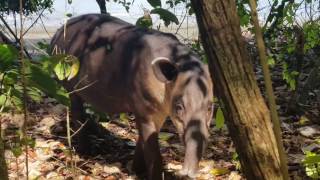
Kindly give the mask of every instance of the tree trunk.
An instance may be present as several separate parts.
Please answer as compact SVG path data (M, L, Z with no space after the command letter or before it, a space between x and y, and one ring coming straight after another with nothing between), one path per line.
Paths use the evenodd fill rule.
M96 0L96 1L99 6L101 14L107 14L106 5L106 1L104 0Z
M279 154L275 137L272 126L270 113L258 87L255 78L252 65L241 34L240 25L240 21L236 11L235 0L192 0L192 4L196 14L199 28L203 42L204 48L208 56L211 75L217 89L218 95L223 101L224 108L223 109L230 135L234 143L240 159L241 166L247 179L264 179L269 180L284 179L280 169L280 163Z

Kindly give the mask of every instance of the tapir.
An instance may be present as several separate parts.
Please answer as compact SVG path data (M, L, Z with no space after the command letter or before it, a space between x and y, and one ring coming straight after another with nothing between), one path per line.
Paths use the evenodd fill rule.
M158 141L158 134L165 120L170 117L185 147L185 156L183 166L180 175L194 177L197 172L199 162L204 151L209 134L209 129L213 108L213 88L208 69L198 56L182 43L173 35L155 30L138 27L112 16L99 14L87 14L69 19L66 24L57 31L51 42L51 49L55 48L64 53L76 56L80 62L80 68L76 76L70 80L64 80L62 84L71 94L71 120L74 122L78 121L84 123L84 112L83 103L89 103L99 111L110 113L130 112L134 114L139 136L137 141L133 163L133 169L137 174L144 173L147 179L152 180L162 179L162 161ZM82 127L80 138L83 149L87 149L91 146L87 144L86 127Z

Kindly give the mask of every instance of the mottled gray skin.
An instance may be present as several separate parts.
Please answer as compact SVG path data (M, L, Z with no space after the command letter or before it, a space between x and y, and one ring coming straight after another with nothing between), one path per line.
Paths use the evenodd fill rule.
M69 81L63 81L64 87L69 91L79 90L71 95L71 107L72 121L84 122L83 117L83 102L89 103L97 109L101 111L110 113L131 112L135 114L139 133L133 165L133 169L138 173L147 172L147 178L151 180L162 179L162 162L158 142L158 133L166 117L170 116L180 136L182 143L186 146L184 164L180 174L192 177L196 174L199 162L201 158L209 135L208 130L212 114L212 104L213 94L211 80L207 68L193 52L179 42L175 36L157 31L139 28L114 17L98 14L90 14L73 18L67 22L65 40L63 34L63 27L59 29L53 38L51 44L52 49L55 49L54 53L63 52L77 56L80 60L81 64L78 75ZM88 149L86 142L85 127L80 138L83 142L83 150Z

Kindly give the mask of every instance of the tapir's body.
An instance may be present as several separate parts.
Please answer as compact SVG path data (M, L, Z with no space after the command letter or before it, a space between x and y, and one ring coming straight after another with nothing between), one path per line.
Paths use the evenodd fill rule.
M186 158L184 166L184 174L191 175L196 171L197 165L202 153L205 142L208 136L208 127L211 117L212 86L208 71L196 55L183 45L172 35L153 30L139 28L116 18L109 16L97 14L90 14L77 17L68 21L64 37L64 27L58 30L51 43L53 53L60 52L71 54L79 58L81 63L79 73L72 80L62 82L68 91L73 91L71 98L72 120L84 122L80 113L83 111L82 102L88 102L98 110L109 113L130 112L135 113L139 135L134 162L135 171L147 171L148 179L161 179L161 158L157 138L158 133L166 117L171 116L186 147Z

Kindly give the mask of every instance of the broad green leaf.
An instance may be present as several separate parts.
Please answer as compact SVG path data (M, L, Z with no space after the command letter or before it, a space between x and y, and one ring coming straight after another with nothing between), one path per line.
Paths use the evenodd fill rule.
M150 5L155 8L158 8L162 6L161 4L161 0L147 0Z
M59 80L65 80L65 79L69 80L76 76L78 72L80 67L80 63L77 57L76 57L72 55L59 54L59 55L52 56L51 58L44 58L43 63L44 67L49 74L52 68L56 75Z
M78 59L77 58L72 61L71 70L67 80L71 80L73 78L78 74L80 67L80 63Z
M66 63L62 61L58 62L60 63L57 63L54 69L54 71L59 80L61 80L61 81L65 79L70 75L71 71L71 67Z
M23 100L22 87L18 85L16 85L12 90L12 92L11 90L12 96L10 98L10 106L14 106L16 108L20 111L23 109Z
M216 128L221 129L224 125L224 116L222 111L221 108L219 108L216 113L216 114L215 120Z
M28 87L27 89L27 93L28 97L29 97L34 101L38 103L40 103L41 99L42 101L42 97L41 93L37 88L33 87Z
M3 82L5 86L15 85L17 82L20 75L20 73L17 69L13 69L8 72L6 74L4 78L4 81Z
M38 66L34 65L30 65L29 72L30 70L28 77L27 75L28 84L37 88L51 97L55 98L57 100L61 103L68 106L70 103L68 95L65 89L61 88L63 87L57 83L49 74Z
M0 71L7 71L14 63L18 58L19 53L17 49L14 47L10 45L6 44L0 44Z
M156 8L150 11L151 14L158 14L160 17L164 22L165 26L167 26L172 22L178 25L179 23L179 21L175 14L174 14L167 10L162 8Z
M250 15L248 14L243 14L245 15L241 16L240 21L240 25L243 26L247 26L250 22Z
M7 99L6 94L1 94L0 97L0 108L1 110L2 106L6 106L5 101L6 103L6 97ZM1 113L1 112L0 111L0 113Z

